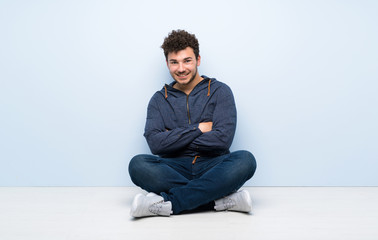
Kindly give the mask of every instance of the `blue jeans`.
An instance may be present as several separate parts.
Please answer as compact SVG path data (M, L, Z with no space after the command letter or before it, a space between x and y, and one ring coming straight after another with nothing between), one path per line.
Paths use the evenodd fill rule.
M165 201L171 201L173 214L181 213L188 210L203 209L214 205L213 201L228 195L236 191L249 179L253 176L256 168L256 162L254 157L249 151L236 151L229 154L211 158L207 157L198 157L193 165L192 161L195 159L190 157L180 158L161 158L157 156L144 154L135 156L129 163L129 172L131 179L135 184L148 192L153 192L161 195Z

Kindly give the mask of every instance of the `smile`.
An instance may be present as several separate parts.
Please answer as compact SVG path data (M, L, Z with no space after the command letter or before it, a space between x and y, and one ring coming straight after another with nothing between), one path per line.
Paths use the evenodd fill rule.
M188 73L186 74L176 74L176 76L178 76L180 78L184 78L188 76L190 74Z

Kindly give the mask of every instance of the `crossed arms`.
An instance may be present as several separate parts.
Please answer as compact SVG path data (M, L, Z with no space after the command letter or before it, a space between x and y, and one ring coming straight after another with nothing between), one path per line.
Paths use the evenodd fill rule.
M236 127L236 110L233 96L231 91L228 87L226 94L223 91L218 94L216 103L211 121L206 121L190 124L184 127L178 127L173 129L167 130L163 118L164 114L159 107L159 102L153 97L150 102L148 107L147 118L144 137L145 136L152 153L158 155L167 155L183 151L190 151L203 153L216 152L223 152L228 150L231 145L234 135Z

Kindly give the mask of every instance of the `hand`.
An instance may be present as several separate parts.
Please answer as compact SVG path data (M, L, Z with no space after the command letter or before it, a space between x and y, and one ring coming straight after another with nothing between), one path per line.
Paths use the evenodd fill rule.
M200 122L198 128L202 131L200 132L205 133L211 131L212 129L213 122Z

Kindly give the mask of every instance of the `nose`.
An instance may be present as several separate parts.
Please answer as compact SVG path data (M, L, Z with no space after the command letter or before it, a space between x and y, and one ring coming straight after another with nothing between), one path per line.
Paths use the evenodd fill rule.
M185 72L185 69L183 63L179 63L178 71L181 72Z

